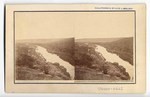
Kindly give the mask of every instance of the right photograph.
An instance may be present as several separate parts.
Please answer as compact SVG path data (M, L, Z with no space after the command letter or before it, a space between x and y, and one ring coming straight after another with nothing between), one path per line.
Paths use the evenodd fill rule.
M85 15L80 16L80 21L77 21L79 25L76 25L77 32L76 30L75 49L74 57L75 63L75 79L80 82L84 81L91 82L97 81L108 82L134 82L135 80L135 60L134 62L135 52L135 22L134 11L131 11L127 12L94 12L91 14Z

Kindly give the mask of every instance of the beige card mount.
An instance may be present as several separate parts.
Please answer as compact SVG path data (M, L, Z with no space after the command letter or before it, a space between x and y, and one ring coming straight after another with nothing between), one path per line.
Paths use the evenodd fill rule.
M124 4L120 5L118 4L114 5L110 4L105 5L99 4L32 4L28 5L24 4L6 4L5 7L5 88L6 92L14 93L18 92L25 93L62 93L145 93L145 77L146 58L145 49L146 27L145 20L146 22L145 4Z

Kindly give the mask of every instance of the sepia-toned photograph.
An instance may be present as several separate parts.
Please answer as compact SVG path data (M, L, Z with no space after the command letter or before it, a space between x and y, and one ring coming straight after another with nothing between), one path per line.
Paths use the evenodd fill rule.
M90 12L86 12L81 12L15 12L15 79L18 80L77 80L83 82L86 80L93 80L112 81L124 81L124 80L132 82L135 79L134 74L134 67L135 67L133 59L134 47L133 48L134 40L133 42L135 29L134 26L134 11L124 12Z
M16 69L16 80L73 80L75 75L74 74L75 69L74 66L75 65L73 57L74 55L74 38L70 38L72 37L71 34L73 33L69 32L72 28L67 27L70 23L65 20L66 17L62 17L60 13L42 12L16 12L15 15L16 15L15 20L16 34L15 32L16 37L15 46L16 57L15 55L16 66L15 71ZM64 22L66 22L66 26L62 26Z
M134 75L134 69L135 67L133 57L134 59L134 36L135 32L134 23L134 13L133 11L125 12L109 12L105 11L107 12L94 12L90 14L86 14L86 16L80 16L81 20L79 21L78 22L80 26L76 32L75 47L75 58L74 56L75 62L75 79L78 80L104 80L101 82L105 82L109 81L110 82L117 81L121 82L122 81L128 81L133 82L135 78Z

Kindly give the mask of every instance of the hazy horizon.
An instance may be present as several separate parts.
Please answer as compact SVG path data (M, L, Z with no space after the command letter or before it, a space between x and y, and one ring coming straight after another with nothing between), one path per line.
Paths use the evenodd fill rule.
M116 39L129 38L134 38L132 37L114 37L100 38L79 38L69 37L71 38L67 37L69 38L44 38L30 39L16 39L16 41L19 40L46 40L59 39L72 39L76 40L83 39L114 39L118 38Z

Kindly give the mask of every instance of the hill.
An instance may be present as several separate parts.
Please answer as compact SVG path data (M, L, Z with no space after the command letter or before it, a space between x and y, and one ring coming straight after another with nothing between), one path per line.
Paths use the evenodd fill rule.
M85 42L89 43L102 42L112 42L120 39L122 38L84 38L82 39L76 39L75 42Z

